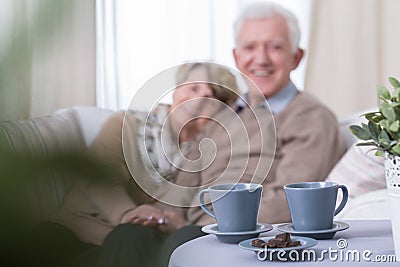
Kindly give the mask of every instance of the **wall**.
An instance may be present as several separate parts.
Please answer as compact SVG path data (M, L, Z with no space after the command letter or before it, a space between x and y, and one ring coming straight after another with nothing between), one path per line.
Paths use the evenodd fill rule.
M0 47L0 120L21 119L49 114L59 109L76 105L95 105L95 0L87 0L83 1L75 0L62 1L44 0L2 0L2 10L0 14L1 19L0 36L2 43Z
M400 42L400 27L398 27L398 12L400 8L400 1L394 0L314 0L313 18L310 42L306 82L305 89L315 95L334 111L339 118L344 118L356 112L375 107L377 102L376 87L379 83L389 87L388 76L394 76L400 78L400 50L397 46Z

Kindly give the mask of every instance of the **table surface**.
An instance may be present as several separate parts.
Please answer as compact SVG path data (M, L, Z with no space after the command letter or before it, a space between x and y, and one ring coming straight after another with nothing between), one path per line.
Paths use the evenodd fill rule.
M335 266L340 264L344 266L355 265L365 265L382 266L393 265L400 266L399 262L394 262L394 248L390 220L353 220L349 221L343 220L351 226L346 230L337 232L333 239L327 240L318 240L317 245L309 249L315 252L314 260L304 257L307 260L292 262L260 260L255 252L243 249L236 244L228 244L220 242L214 235L209 235L195 239L184 244L176 249L171 257L169 267L192 267L201 266L236 267L266 266L284 266L284 264L291 264L311 266ZM280 233L274 224L274 229L259 236L261 237L270 237ZM342 249L343 244L348 245ZM340 248L337 244L341 242Z

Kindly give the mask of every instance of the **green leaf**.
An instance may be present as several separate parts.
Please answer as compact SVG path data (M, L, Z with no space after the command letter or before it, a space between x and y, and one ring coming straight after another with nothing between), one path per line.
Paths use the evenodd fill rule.
M381 127L382 128L388 130L389 130L390 126L390 124L389 120L385 119L383 121L382 119L379 123L379 124Z
M393 92L393 97L394 95L397 99L398 102L400 99L400 87L396 87L398 88L395 88Z
M380 112L376 111L374 112L370 112L362 114L361 116L368 117L366 116L371 116L375 115L376 116L380 115Z
M369 132L369 129L367 124L363 123L361 123L363 129Z
M400 83L397 79L393 77L389 77L389 81L391 85L395 88L396 88L400 87Z
M369 131L368 131L361 127L356 125L353 125L349 127L349 128L352 134L356 136L358 138L362 140L369 140L371 139L371 135L370 135Z
M368 113L363 116L369 121L371 121L375 123L379 123L382 120L386 118L378 112L371 112L373 113Z
M395 145L395 143L396 145L398 141L397 140L393 140L392 142L391 140L390 147L391 147Z
M375 156L384 156L384 154L382 150L378 150L375 152Z
M386 148L389 148L390 142L391 142L390 139L389 135L387 134L385 130L382 130L379 135L379 140L380 144Z
M368 124L368 128L370 135L372 139L378 142L378 138L380 133L380 131L377 125L374 123L370 121Z
M382 99L386 99L389 100L391 99L391 95L388 89L385 87L381 85L378 85L377 87L378 97Z
M378 146L378 144L374 142L366 142L362 143L357 143L356 146Z
M396 115L393 107L389 104L384 102L384 103L381 104L381 110L380 110L385 117L391 122L396 120Z
M393 146L391 150L397 154L400 154L400 144L396 144L394 147Z
M400 123L399 120L397 120L390 125L390 131L394 132L398 132Z

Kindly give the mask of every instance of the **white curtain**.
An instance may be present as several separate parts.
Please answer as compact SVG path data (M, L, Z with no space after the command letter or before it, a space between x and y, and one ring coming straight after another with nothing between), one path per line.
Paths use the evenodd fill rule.
M50 114L58 109L78 105L95 105L95 0L80 1L76 0L61 1L45 0L1 0L2 7L0 13L1 26L0 33L0 120L20 119Z
M233 22L240 9L253 0L154 0L138 1L116 0L97 0L97 57L98 61L97 82L97 106L114 109L127 108L135 94L145 83L148 79L170 67L192 60L209 60L235 68L232 51L234 45L233 38ZM275 0L290 9L298 16L303 33L302 46L306 48L308 43L309 25L309 17L311 0ZM292 77L298 87L303 88L304 83L306 60L302 64ZM134 107L144 109L147 107Z
M117 32L116 27L116 17L117 19L115 1L103 0L97 0L96 9L96 57L97 61L96 68L96 82L97 87L96 102L97 106L105 108L116 109L122 105L120 100L117 58L116 43L117 42L116 37Z
M28 99L30 96L30 85L29 74L26 66L30 64L29 45L27 31L21 31L28 25L27 18L27 4L23 1L3 1L0 11L0 36L1 40L0 45L0 121L3 120L25 118L29 116L29 111L30 107Z
M355 112L376 107L376 85L380 84L390 87L387 80L390 75L400 78L400 29L398 21L398 16L400 9L400 0L318 0L314 2L312 24L310 39L308 65L305 89L316 95L336 113L339 118L344 118Z

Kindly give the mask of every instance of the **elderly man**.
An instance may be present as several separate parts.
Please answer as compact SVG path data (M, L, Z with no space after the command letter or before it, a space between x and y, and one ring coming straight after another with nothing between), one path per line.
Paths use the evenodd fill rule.
M238 101L237 114L244 126L233 125L231 113L221 114L218 124L225 127L220 127L216 124L210 126L208 137L214 140L217 150L214 162L201 172L201 184L205 185L214 182L261 181L263 185L263 193L259 215L259 221L270 223L290 222L290 215L283 189L284 184L306 181L322 181L346 150L341 139L335 116L323 105L309 94L299 91L290 79L290 73L299 65L304 53L299 47L300 33L295 16L287 10L274 4L260 3L251 5L241 13L235 24L235 39L236 43L233 54L238 69L255 84L248 82L249 90L245 98L250 105L243 105L243 101ZM194 206L189 213L189 217L193 223L201 225L211 223L212 219L198 208ZM248 145L244 145L237 139L246 135ZM202 155L206 158L211 157L215 149L210 149L210 155ZM273 121L268 117L269 107L272 113ZM263 110L266 115L256 116ZM262 100L257 96L261 91ZM274 156L272 150L276 147ZM230 145L230 149L223 148ZM271 129L277 129L274 133ZM262 134L254 134L261 131ZM270 139L274 139L275 145Z

